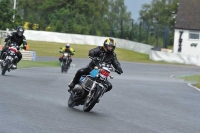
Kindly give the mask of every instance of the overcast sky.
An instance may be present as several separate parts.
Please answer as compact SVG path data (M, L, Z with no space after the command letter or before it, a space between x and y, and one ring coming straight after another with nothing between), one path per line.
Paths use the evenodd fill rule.
M131 17L135 20L137 20L139 16L139 12L141 9L141 7L142 5L148 3L146 4L150 4L152 0L123 0L126 2L124 2L127 7L127 10L131 12L132 16Z

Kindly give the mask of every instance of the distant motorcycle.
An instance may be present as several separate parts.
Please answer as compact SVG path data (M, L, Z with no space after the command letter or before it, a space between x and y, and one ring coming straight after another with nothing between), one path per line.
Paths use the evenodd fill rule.
M106 91L108 86L106 85L105 80L106 82L109 76L112 80L114 77L110 75L110 72L114 70L113 69L110 64L106 64L105 62L101 62L100 60L96 60L92 58L92 59L96 66L94 68L90 73L89 75L85 75L81 77L78 84L76 85L75 86L72 91L68 92L71 94L68 100L68 106L71 107L82 105L84 105L83 107L83 111L85 112L89 112L95 105L95 104L99 102L101 97L103 96Z
M63 72L67 73L70 66L69 67L70 64L69 59L71 55L69 53L65 52L63 52L63 55L61 65L61 70L62 74Z
M4 60L1 65L1 72L2 70L1 74L4 75L5 75L6 71L10 72L12 65L17 63L18 59L17 54L18 51L19 53L19 47L15 44L17 43L11 43L10 46L7 51L2 54L3 57L5 57Z

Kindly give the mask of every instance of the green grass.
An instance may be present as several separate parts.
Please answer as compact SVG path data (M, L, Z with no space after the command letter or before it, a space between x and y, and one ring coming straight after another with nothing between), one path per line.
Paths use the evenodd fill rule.
M195 75L193 76L184 76L180 77L188 81L200 82L200 75Z
M198 83L194 85L196 86L196 87L200 89L200 83Z
M60 47L66 46L65 45L65 43L44 42L40 41L28 41L29 49L30 50L36 51L36 56L53 56L58 57L62 55L59 53ZM150 60L149 59L149 55L145 54L143 54L129 50L118 48L116 48L115 52L116 52L118 60L121 61L137 62L154 63L170 64L172 63L158 62ZM72 46L76 52L73 58L88 58L88 54L89 50L96 47L97 46L91 45L85 45L71 44L71 48Z
M199 88L200 88L200 75L194 75L192 76L182 76L181 78L187 81L192 81L197 83L193 85Z
M62 55L59 53L60 47L66 46L65 45L65 43L60 43L44 42L28 41L29 46L29 50L32 50L36 51L36 55L39 56L54 56L58 57ZM143 54L136 52L130 51L132 50L127 50L118 48L117 47L115 51L119 60L124 61L142 62L154 62L149 60L149 56L147 54ZM89 50L96 47L97 46L91 45L85 45L71 44L71 47L76 51L74 57L77 58L88 58L88 54Z
M28 41L29 49L30 50L36 51L36 56L49 56L58 57L62 55L63 54L59 53L60 47L66 46L65 45L65 43L44 42L42 41ZM149 59L149 55L145 54L143 54L129 50L124 49L116 48L115 52L116 52L118 60L121 61L139 62L152 63L157 63L168 64L170 63L161 62L157 62L150 60ZM18 65L18 68L40 67L57 67L59 66L59 62L58 61L52 62L42 62L26 61L22 60ZM97 46L91 45L83 45L71 44L71 48L72 46L74 48L76 52L73 58L88 58L88 54L89 50L96 47Z
M36 51L36 55L39 56L57 56L55 57L61 56L61 53L59 53L60 47L66 46L65 45L65 43L59 43L49 42L33 41L28 41L29 49L30 50ZM76 52L74 57L79 58L84 58L88 57L88 51L96 46L86 45L81 45L71 44L71 48L72 46Z
M149 60L149 55L136 52L129 50L124 49L116 48L115 53L116 51L117 57L118 59L122 61L138 62L146 62L155 63L155 61Z
M28 61L22 60L18 63L18 67L19 69L22 68L37 67L59 67L60 63L59 65L59 62L40 62Z

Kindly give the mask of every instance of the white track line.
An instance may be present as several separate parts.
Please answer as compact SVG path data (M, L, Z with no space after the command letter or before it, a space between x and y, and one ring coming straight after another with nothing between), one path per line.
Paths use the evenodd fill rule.
M187 85L199 91L200 91L200 88L198 88L194 86L190 83L187 84ZM170 78L174 78L175 75L171 75Z
M200 91L200 89L194 86L190 83L188 83L188 87L189 86L199 91Z

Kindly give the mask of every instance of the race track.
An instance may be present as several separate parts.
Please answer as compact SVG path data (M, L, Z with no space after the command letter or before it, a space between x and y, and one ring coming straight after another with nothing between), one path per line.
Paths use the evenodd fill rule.
M114 87L110 92L106 93L99 103L88 113L82 112L82 106L70 108L67 105L69 94L66 87L73 77L77 69L88 64L89 59L73 59L73 63L76 67L71 68L67 74L62 74L59 67L45 68L37 68L19 69L6 74L5 76L0 75L0 133L200 133L200 103L200 91L187 85L187 82L180 79L175 78L176 76L200 74L200 68L195 66L162 65L139 63L134 63L122 62L122 66L124 71L124 75L118 75L114 73L115 78L111 81Z

